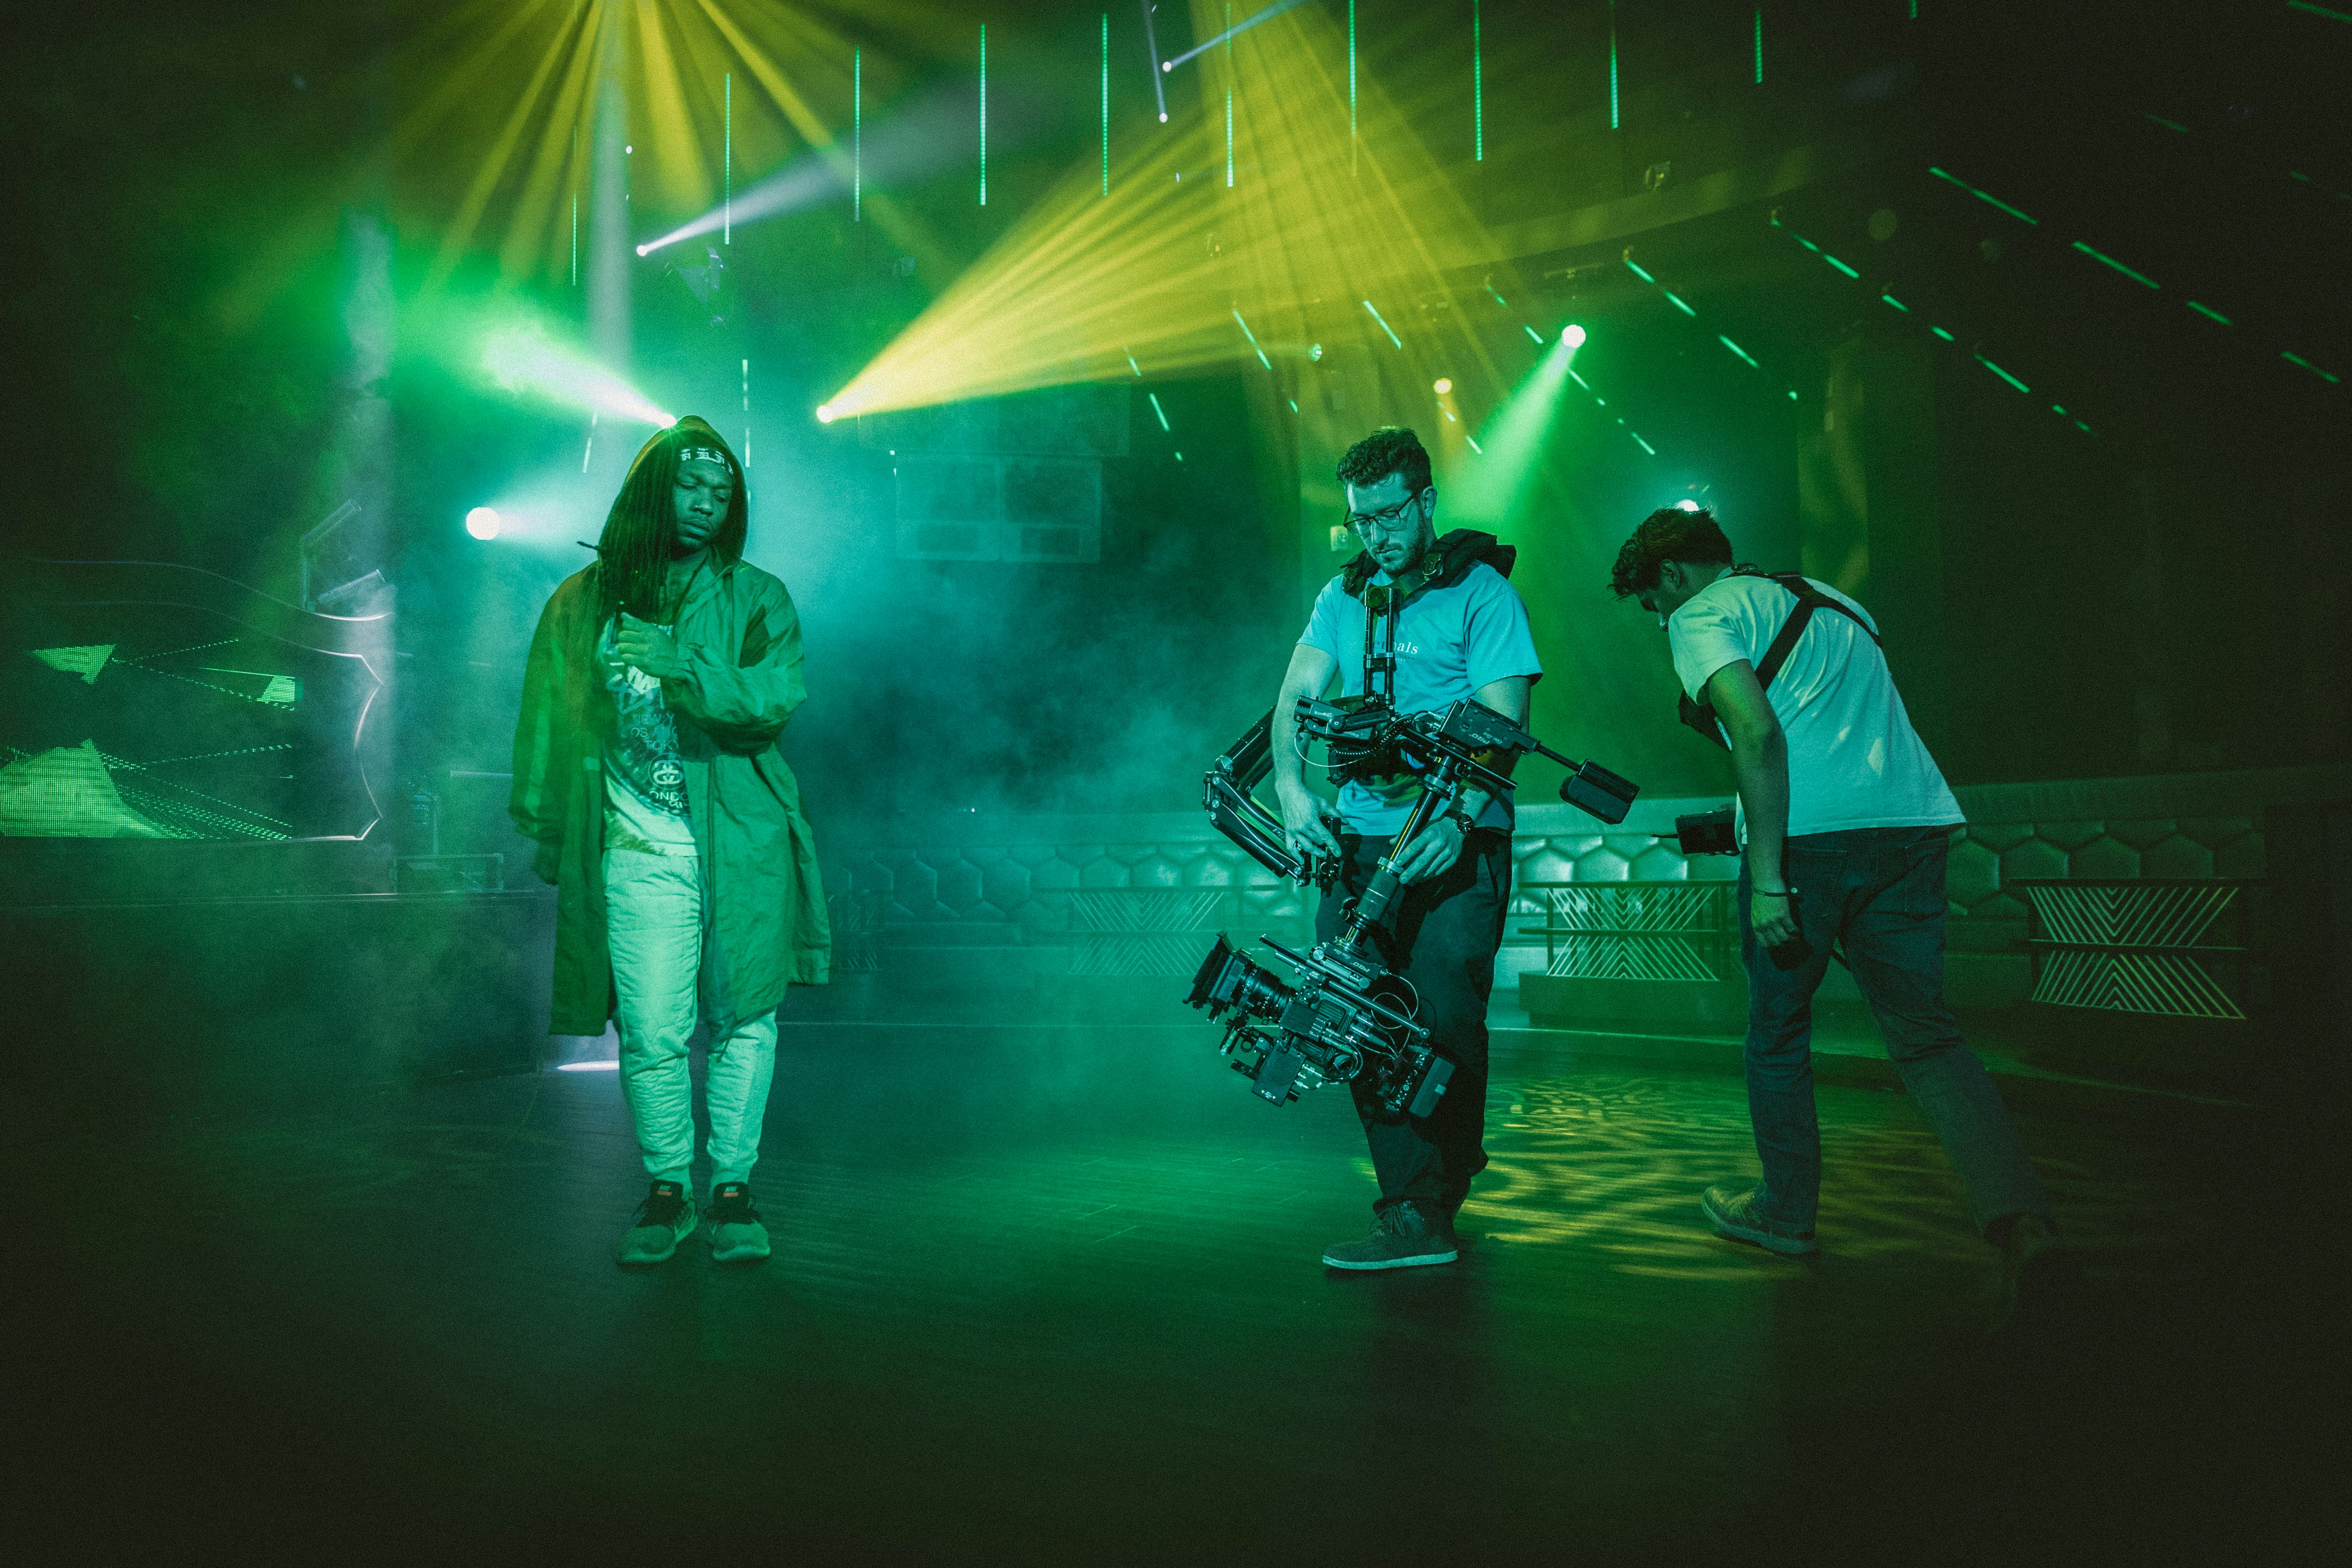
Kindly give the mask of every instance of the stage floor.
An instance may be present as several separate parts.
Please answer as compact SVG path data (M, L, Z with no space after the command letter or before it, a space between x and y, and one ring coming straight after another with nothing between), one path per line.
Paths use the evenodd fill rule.
M678 1559L694 1541L743 1536L812 1561L1821 1561L1847 1550L1905 1562L2008 1549L2094 1562L2269 1557L2300 1538L2340 1476L2299 1434L2327 1383L2301 1313L2319 1265L2274 1246L2293 1140L2243 1110L2120 1104L2115 1116L2021 1119L2084 1266L2079 1289L2001 1340L1982 1334L1992 1254L1967 1232L1956 1182L1913 1107L1895 1091L1822 1087L1829 1173L1819 1258L1785 1260L1711 1237L1697 1218L1700 1187L1753 1169L1741 1085L1730 1076L1645 1071L1526 1047L1498 1055L1489 1117L1493 1163L1461 1221L1470 1249L1456 1267L1368 1276L1326 1272L1319 1248L1364 1229L1373 1189L1349 1107L1333 1093L1276 1111L1221 1067L1202 1027L1030 1031L787 1024L755 1191L778 1244L766 1267L722 1271L696 1244L658 1271L622 1274L608 1255L643 1186L614 1077L550 1071L245 1112L217 1107L133 1124L70 1124L16 1105L12 1394L16 1526L91 1559L125 1548L208 1541L249 1555L352 1556L412 1535L516 1557Z

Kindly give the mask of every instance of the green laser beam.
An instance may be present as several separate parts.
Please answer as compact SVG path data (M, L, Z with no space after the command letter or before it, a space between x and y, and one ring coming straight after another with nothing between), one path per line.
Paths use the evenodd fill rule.
M1473 0L1473 16L1474 162L1483 162L1483 54L1481 9L1478 0Z
M1232 312L1250 345L1265 369L1272 370L1271 362L1237 309Z
M1979 354L1975 356L1980 363L2021 392L2030 394L2031 389L2015 376L2001 367Z
M1362 303L1367 310L1390 338L1393 345L1401 351L1402 346L1401 340L1369 300L1364 300Z
M1620 128L1618 47L1615 21L1615 0L1611 0L1610 15L1609 65L1610 100L1610 124L1612 131Z
M2312 4L2307 0L2287 0L2288 8L2301 11L2327 19L2352 25L2352 14L2342 13Z
M2231 319L2194 300L2188 301L2188 308L2222 325L2232 325Z
M1727 336L1718 334L1718 341L1752 368L1761 369L1760 365L1743 349Z
M2079 240L2073 243L2073 248L2087 255L2114 269L2153 289L2161 288L2155 280Z
M2291 352L2283 351L2281 357L2333 384L2339 384L2341 377L2319 367L2304 358Z
M1982 190L1937 167L1930 166L1929 173L1953 184L1983 201L2031 226L2038 226L2038 220Z
M1859 272L1834 256L1823 252L1824 258L1834 268L1843 272L1850 278L1858 280Z

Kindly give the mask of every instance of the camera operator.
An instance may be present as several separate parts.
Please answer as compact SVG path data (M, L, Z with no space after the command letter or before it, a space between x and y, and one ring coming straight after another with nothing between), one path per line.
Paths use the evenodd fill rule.
M1428 455L1412 430L1386 427L1354 445L1337 467L1363 552L1321 590L1287 670L1275 708L1274 773L1289 848L1302 856L1339 858L1340 883L1318 908L1318 942L1340 931L1343 902L1363 893L1422 791L1414 773L1359 772L1343 782L1336 806L1308 790L1297 734L1297 700L1321 697L1337 673L1346 697L1360 697L1392 679L1394 709L1403 713L1439 710L1470 697L1523 725L1533 681L1540 676L1525 606L1505 578L1512 553L1484 533L1435 534L1436 499ZM1397 871L1404 886L1385 948L1391 968L1414 986L1433 1048L1454 1068L1446 1092L1427 1118L1387 1118L1362 1078L1354 1091L1381 1189L1370 1237L1328 1248L1323 1260L1335 1268L1378 1269L1451 1262L1459 1255L1452 1222L1486 1157L1482 1144L1487 1065L1486 1006L1509 897L1511 803L1474 787L1409 844ZM1373 668L1375 641L1394 668Z
M1619 552L1611 585L1661 618L1692 725L1733 753L1747 838L1737 895L1751 1007L1744 1056L1761 1184L1723 1184L1706 1189L1701 1206L1719 1233L1787 1255L1813 1252L1822 1162L1810 1059L1811 1004L1839 946L1906 1087L1961 1174L1973 1225L2002 1251L2004 1300L2012 1302L2021 1268L2053 1245L2046 1196L1989 1073L1966 1044L1942 996L1947 857L1951 832L1965 817L1907 717L1866 611L1823 584L1736 565L1730 544L1709 511L1664 509L1646 518Z

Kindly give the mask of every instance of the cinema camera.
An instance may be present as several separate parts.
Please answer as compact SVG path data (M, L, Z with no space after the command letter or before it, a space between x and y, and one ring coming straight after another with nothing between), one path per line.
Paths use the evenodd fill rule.
M1233 948L1222 933L1194 978L1186 1004L1227 1025L1223 1049L1263 1099L1280 1106L1307 1089L1369 1078L1372 1099L1385 1116L1427 1116L1444 1093L1454 1066L1432 1048L1412 985L1388 967L1388 920L1402 891L1395 868L1406 846L1473 784L1498 795L1514 786L1490 762L1538 752L1570 768L1560 798L1612 825L1623 820L1639 787L1596 764L1566 758L1486 705L1465 700L1447 709L1403 715L1383 701L1335 705L1302 697L1297 708L1301 743L1324 742L1334 779L1369 772L1414 771L1422 774L1423 792L1364 893L1344 908L1341 933L1301 953L1261 937L1298 975L1293 985ZM1291 850L1283 825L1252 794L1271 769L1272 713L1267 714L1212 767L1205 777L1204 804L1218 829L1278 876L1328 890L1339 869L1328 858L1303 858Z

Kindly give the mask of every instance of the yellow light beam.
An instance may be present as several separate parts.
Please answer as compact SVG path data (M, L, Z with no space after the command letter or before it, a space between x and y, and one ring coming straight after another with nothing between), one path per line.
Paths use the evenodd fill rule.
M595 0L530 0L517 6L509 0L478 0L447 15L411 48L418 59L432 59L443 40L464 44L464 59L446 68L435 68L433 89L396 126L390 147L395 159L405 155L452 110L475 93L485 77L497 66L507 44L553 5L569 5L573 13ZM505 20L490 37L477 43L463 42L467 32L486 19L504 14Z
M488 153L483 158L449 226L425 285L427 290L437 287L454 271L509 162L549 78L562 54L563 33L569 33L582 13L576 12L553 44L543 52L538 65ZM598 9L615 0L598 0Z
M590 92L598 50L594 7L591 9L588 26L575 39L566 71L520 197L516 202L500 252L500 279L516 280L542 262L561 265L562 228L556 228L557 249L545 245L559 200L562 180L588 142Z
M1216 110L1151 131L1120 159L1127 171L1104 198L1096 159L1086 160L827 405L838 415L916 406L1076 381L1129 377L1129 350L1157 375L1232 363L1246 351L1232 332L1232 311L1240 309L1272 352L1324 339L1345 310L1355 323L1337 328L1352 343L1372 330L1356 301L1387 294L1402 329L1404 368L1424 385L1437 374L1481 373L1499 387L1496 368L1438 267L1431 235L1477 226L1465 205L1383 94L1360 93L1362 175L1351 176L1345 86L1328 62L1345 59L1342 36L1318 8L1300 7L1233 41L1234 62L1197 79ZM1229 79L1235 95L1236 187L1223 188L1223 91ZM1195 5L1197 37L1223 7ZM1401 312L1424 306L1420 322Z
M686 102L663 16L663 6L640 2L636 6L639 65L650 134L646 139L660 201L673 212L699 210L709 204L713 185Z

